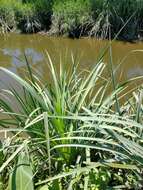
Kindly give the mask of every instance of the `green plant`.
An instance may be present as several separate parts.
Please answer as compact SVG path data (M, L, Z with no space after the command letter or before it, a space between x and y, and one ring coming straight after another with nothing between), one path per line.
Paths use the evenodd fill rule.
M34 190L34 186L32 181L33 175L32 170L30 166L29 159L28 155L24 152L21 151L20 155L18 156L18 160L16 165L14 169L11 173L10 175L9 182L8 190L12 190L16 189L23 190L23 189L28 190Z
M64 189L77 189L81 188L86 189L90 188L97 189L103 189L102 183L108 188L118 185L123 185L128 189L133 182L136 187L136 181L140 182L140 175L142 170L143 160L142 135L142 102L137 103L135 97L141 97L142 89L134 96L126 102L121 99L128 94L124 91L128 85L137 78L118 84L116 84L115 75L112 65L112 53L110 47L110 58L109 62L110 70L110 76L104 75L106 72L106 67L101 58L90 72L83 72L79 73L74 59L72 56L72 66L70 70L66 70L61 62L59 72L55 69L54 64L48 54L48 65L51 76L51 83L43 84L39 78L34 75L26 57L25 57L29 74L28 78L24 79L8 70L0 67L0 71L7 74L19 83L23 90L22 94L18 92L12 87L9 89L2 89L3 96L0 99L1 114L7 119L1 119L0 124L4 131L11 132L12 136L9 140L8 144L1 149L5 154L0 170L3 179L7 179L6 174L17 168L17 160L23 151L28 157L29 165L33 173L33 179L30 180L32 185L34 182L35 188ZM133 171L132 177L126 178L127 182L121 179L122 175L118 174L118 178L114 176L115 184L111 184L111 175L116 168L119 173L120 169L126 173L130 170ZM16 103L19 108L19 112L16 112L13 106L7 100L14 97ZM96 184L93 184L93 179L96 180ZM114 89L109 93L108 89Z
M3 33L10 31L11 31L15 30L16 26L15 16L14 11L12 7L12 4L13 2L9 0L10 1L3 1L1 0L0 3L0 31Z
M93 27L90 33L93 37L94 36L105 38L109 38L109 34L107 33L111 32L111 36L114 37L118 32L125 24L127 20L131 17L132 17L126 26L120 33L118 36L119 39L126 39L128 40L137 39L138 31L139 30L138 26L139 26L141 22L139 20L141 12L143 6L142 1L122 0L117 2L116 0L104 0L98 1L91 0L91 4L94 22ZM110 27L110 31L109 30Z
M37 30L40 30L41 26L41 25L36 15L36 12L33 4L27 3L28 4L24 4L18 3L20 4L16 4L15 8L14 6L15 15L17 22L17 27L23 32L29 33L34 32Z
M51 10L52 2L44 0L40 1L30 1L25 2L14 0L10 0L6 1L2 0L0 2L0 24L2 28L2 32L4 33L8 31L16 31L14 30L19 29L23 32L29 33L32 32L36 32L43 29L45 27L47 27L48 28L50 24Z
M52 25L51 32L55 34L61 34L73 37L79 37L86 34L90 27L90 22L92 22L92 20L90 12L90 1L86 0L80 0L74 1L72 0L68 1L66 0L62 1L58 1L58 0L54 2L53 7Z
M134 40L142 38L142 29L143 25L142 20L143 0L122 0L117 2L116 0L61 0L39 0L24 0L26 1L10 0L6 1L4 0L0 0L0 24L1 32L5 33L6 32L19 30L22 32L29 33L38 32L42 30L46 31L51 35L62 35L72 37L77 37L88 36L100 38L104 39L117 36L118 31L123 28L118 37L119 39L128 40ZM126 25L125 23L129 20L129 21Z
M52 12L53 0L40 0L42 1L35 0L37 1L33 1L33 4L35 8L37 18L38 18L41 24L43 29L49 30L50 29L51 21Z

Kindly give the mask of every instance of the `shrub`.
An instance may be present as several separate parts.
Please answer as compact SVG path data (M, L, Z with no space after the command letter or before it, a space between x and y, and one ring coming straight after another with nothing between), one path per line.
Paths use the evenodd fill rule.
M15 14L13 8L13 3L15 3L11 0L6 1L0 0L0 27L3 33L7 32L8 31L12 31L16 29L16 25Z
M23 32L36 32L41 30L45 28L49 28L51 20L52 1L43 0L41 1L38 0L34 1L24 1L10 0L6 1L4 0L0 0L0 23L5 33L5 31L20 29Z
M36 16L35 11L33 4L29 3L23 4L19 3L14 6L14 10L17 23L17 25L18 29L19 29L23 32L29 33L30 32L36 32L36 30L40 29L40 24Z
M4 0L0 0L0 22L1 28L3 32L8 31L12 31L17 28L24 32L37 32L41 30L49 31L49 34L62 35L73 37L87 36L91 36L101 38L109 38L109 34L113 39L122 27L124 27L118 36L119 39L133 40L142 37L142 32L143 24L142 20L143 14L143 0L123 0L119 1L113 0L53 0L18 0L10 0L6 1Z
M52 10L53 0L44 0L38 1L40 0L37 0L33 1L33 2L35 9L36 15L39 20L41 24L43 29L47 29L47 30L49 29L51 24L51 20Z
M28 1L24 1L25 6L27 4L32 4L33 7L35 12L35 16L40 24L41 25L41 29L45 29L47 30L49 29L51 24L51 20L52 10L53 0L27 0Z
M58 1L59 0L55 1L53 7L52 26L51 32L55 34L63 34L67 36L76 37L83 36L81 35L87 34L87 32L89 29L90 24L92 21L91 15L90 2L87 0L68 0Z
M138 34L138 28L141 22L140 20L142 12L143 7L143 3L142 1L134 0L123 0L119 1L113 0L96 0L98 1L91 0L91 5L92 9L93 17L95 24L92 30L91 29L91 34L95 36L105 38L109 37L109 29L110 27L111 36L114 37L118 33L120 29L124 26L124 28L120 33L117 38L129 40L136 39Z

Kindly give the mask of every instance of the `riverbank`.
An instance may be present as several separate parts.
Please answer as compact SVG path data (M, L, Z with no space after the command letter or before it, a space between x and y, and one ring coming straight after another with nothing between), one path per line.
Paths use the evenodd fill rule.
M55 0L56 1L51 0L47 1L47 0L36 1L30 0L25 1L11 0L6 1L4 0L0 0L0 29L1 33L11 32L28 33L35 33L39 32L47 35L54 36L64 36L73 38L88 37L93 37L105 39L109 37L109 32L113 39L123 26L125 26L118 36L118 39L129 41L141 40L143 36L143 24L142 20L143 16L143 2L136 0L124 0L120 1L112 0L96 0Z

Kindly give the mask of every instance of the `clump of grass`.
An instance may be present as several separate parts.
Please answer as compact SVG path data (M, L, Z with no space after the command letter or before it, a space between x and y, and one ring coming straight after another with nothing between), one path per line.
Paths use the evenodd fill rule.
M8 70L0 67L0 71L7 74L19 83L23 90L22 94L16 91L14 87L10 89L2 89L0 101L1 114L6 117L0 120L0 126L4 128L0 131L8 131L12 133L12 137L5 140L0 149L2 160L0 171L4 187L10 186L14 183L17 187L22 184L25 188L25 180L18 179L19 173L29 181L29 187L32 189L35 185L35 189L43 188L60 189L77 189L81 188L85 189L92 188L100 189L109 188L120 185L128 190L132 186L140 190L141 186L140 178L143 162L142 131L142 101L141 97L142 89L129 100L126 102L120 100L127 95L124 91L131 80L122 84L116 84L112 67L112 59L109 60L111 74L108 78L104 73L106 67L101 58L90 72L83 72L79 73L73 57L70 70L66 70L61 62L59 73L55 68L49 55L47 54L48 58L47 62L52 81L44 84L33 72L27 60L27 66L29 73L29 77L24 79ZM19 109L17 113L8 100L13 100L13 97ZM108 90L113 84L113 89L109 94ZM139 98L140 102L135 100ZM121 174L125 171L125 175ZM27 179L27 172L29 174Z

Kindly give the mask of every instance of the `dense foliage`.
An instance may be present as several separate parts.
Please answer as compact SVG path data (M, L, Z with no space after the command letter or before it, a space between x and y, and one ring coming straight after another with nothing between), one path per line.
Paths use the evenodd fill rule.
M118 37L123 39L132 40L137 39L142 37L143 21L143 0L119 0L121 1L113 0L50 0L6 0L0 0L0 24L2 32L19 30L23 32L35 32L42 31L47 32L51 35L61 35L74 37L89 36L94 36L102 38L108 38L110 33L113 38L124 25L124 28Z
M108 50L108 46L99 58L93 69L89 72L84 70L79 72L76 61L72 55L70 70L66 69L66 65L61 62L60 69L56 69L48 53L47 65L51 76L49 81L42 82L39 75L34 75L35 71L30 66L26 57L28 72L25 79L19 76L6 69L1 67L0 71L8 75L19 84L19 91L15 85L9 88L1 89L0 96L0 114L1 118L0 123L1 128L0 132L5 134L5 138L1 141L0 148L0 186L1 190L49 190L76 190L81 189L86 190L131 189L138 190L143 188L142 178L143 156L143 111L142 98L143 92L142 85L134 89L127 90L131 83L142 78L142 76L125 81L118 84L116 82L116 75L117 67L113 72L112 54L112 50L110 46L109 51L109 62L106 66L102 61L103 56Z

